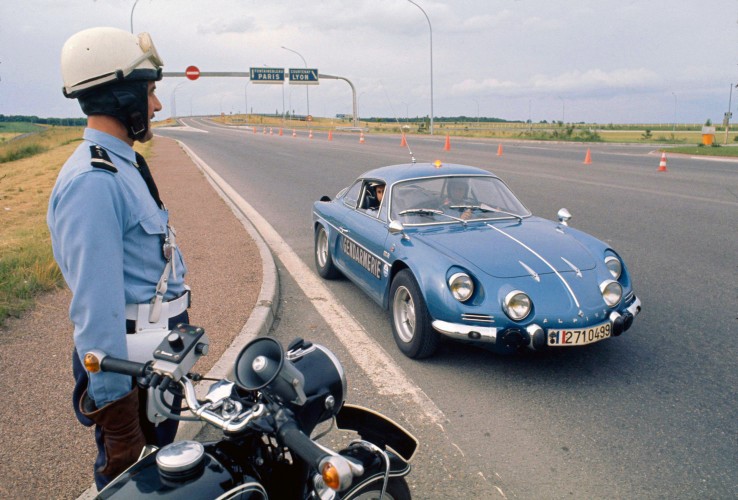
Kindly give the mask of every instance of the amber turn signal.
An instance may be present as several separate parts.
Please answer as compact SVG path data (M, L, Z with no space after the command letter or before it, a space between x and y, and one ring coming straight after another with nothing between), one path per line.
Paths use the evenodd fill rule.
M340 486L340 475L338 469L334 465L329 462L324 464L321 472L323 480L326 486L327 486L334 490L338 491Z
M84 365L86 370L91 373L98 373L100 370L100 360L95 353L89 352L84 355Z

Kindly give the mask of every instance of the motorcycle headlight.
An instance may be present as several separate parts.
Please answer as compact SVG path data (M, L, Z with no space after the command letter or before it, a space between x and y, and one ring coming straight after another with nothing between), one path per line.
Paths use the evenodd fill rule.
M607 280L600 284L600 288L603 298L605 302L609 307L613 307L617 305L620 301L622 297L622 287L617 281L611 280Z
M456 273L449 278L448 285L451 292L455 299L461 302L467 301L474 294L474 283L470 276L465 273Z
M530 313L532 306L532 302L528 295L521 291L515 290L506 295L503 302L503 308L508 317L515 321L520 321L526 318Z
M605 263L610 273L616 281L620 278L622 271L622 265L620 261L617 257L611 256L605 257Z

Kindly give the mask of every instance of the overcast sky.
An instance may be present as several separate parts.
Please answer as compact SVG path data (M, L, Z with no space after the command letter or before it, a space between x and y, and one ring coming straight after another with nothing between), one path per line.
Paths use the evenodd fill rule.
M721 123L729 105L731 85L738 83L738 0L416 0L430 19L432 30L434 116L484 116L515 120L615 123ZM82 116L76 102L63 98L59 63L60 49L67 38L81 29L107 25L130 31L132 14L134 32L149 31L164 61L166 71L181 71L194 64L202 71L248 71L250 67L304 68L302 58L281 46L295 50L305 58L308 68L349 79L357 89L360 116L417 117L431 114L430 29L421 9L406 0L139 0L134 9L134 0L1 0L0 5L0 114L51 117ZM250 112L270 114L285 108L305 115L308 101L304 85L256 85L243 78L201 78L193 83L183 78L165 78L157 87L164 109L157 117L169 117L174 103L178 115ZM310 113L320 117L352 112L350 86L342 80L324 80L308 89ZM738 107L738 92L735 88L731 109Z

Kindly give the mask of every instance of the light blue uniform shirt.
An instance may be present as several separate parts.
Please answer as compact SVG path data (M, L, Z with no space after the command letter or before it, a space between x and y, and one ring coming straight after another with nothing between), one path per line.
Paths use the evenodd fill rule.
M161 247L167 230L168 212L159 208L149 192L145 182L135 166L135 152L128 144L108 134L92 129L85 129L83 142L62 167L51 195L47 215L54 256L73 295L69 311L74 327L74 343L80 358L90 349L98 349L113 357L127 359L125 304L149 303L155 293L156 286L167 264ZM98 408L125 395L131 388L130 377L111 373L90 374L88 394L95 402ZM165 300L170 300L184 293L184 276L187 271L178 248L173 256L176 275L170 275ZM91 146L98 145L106 151L117 172L91 166Z

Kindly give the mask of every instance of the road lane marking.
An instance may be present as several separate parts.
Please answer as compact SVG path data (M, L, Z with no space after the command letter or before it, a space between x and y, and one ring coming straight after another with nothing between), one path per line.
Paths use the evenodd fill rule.
M392 359L385 351L363 328L317 276L297 255L266 220L227 183L188 147L182 142L178 141L188 155L210 177L257 229L275 256L279 259L322 317L333 331L336 337L344 346L355 362L368 376L380 395L402 398L404 404L401 410L411 422L419 420L434 424L444 431L443 423L447 421L445 415L425 393L421 388L411 382L409 377Z

